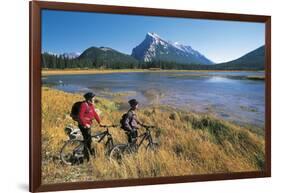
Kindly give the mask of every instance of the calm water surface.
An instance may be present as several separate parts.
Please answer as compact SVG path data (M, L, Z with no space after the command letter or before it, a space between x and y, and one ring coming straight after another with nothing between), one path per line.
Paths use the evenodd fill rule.
M130 98L136 98L145 106L152 104L163 104L191 111L200 112L209 112L221 118L243 124L251 124L260 127L264 127L265 97L265 85L263 80L252 80L245 78L248 76L263 76L265 72L141 72L131 73L95 74L91 75L57 75L44 77L43 84L47 85L51 85L57 89L69 92L81 92L92 91L101 96L108 98L112 98L114 94L122 93L123 100Z

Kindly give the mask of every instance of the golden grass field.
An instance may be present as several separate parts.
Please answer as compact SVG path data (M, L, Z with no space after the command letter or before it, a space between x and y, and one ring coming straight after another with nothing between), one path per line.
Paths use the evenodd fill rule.
M139 119L143 122L149 125L154 125L158 127L152 133L154 137L160 144L158 151L154 152L146 151L144 147L136 154L129 155L123 160L121 164L110 162L103 152L103 144L98 144L97 149L98 153L97 157L82 165L68 166L62 164L59 159L59 152L67 137L64 131L65 126L70 124L76 125L69 115L72 104L77 101L83 100L82 95L76 94L72 94L50 88L42 87L42 180L43 184L83 181L93 181L113 179L143 178L147 177L164 176L173 176L199 174L221 173L230 172L252 171L263 170L265 155L264 148L264 136L255 133L246 128L241 127L232 123L220 120L207 114L198 114L176 110L168 107L156 106L149 108L142 108L138 111ZM101 112L102 124L118 124L123 113L118 108L118 101L102 99L98 97L98 102L96 106ZM126 143L126 136L120 128L110 129L115 143ZM93 133L103 130L95 124L92 130Z

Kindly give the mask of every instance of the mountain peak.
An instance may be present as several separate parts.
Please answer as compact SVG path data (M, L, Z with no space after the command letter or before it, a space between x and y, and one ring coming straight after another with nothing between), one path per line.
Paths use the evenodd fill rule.
M227 62L221 63L216 65L216 68L224 69L237 70L235 69L244 70L264 70L265 68L265 47L264 45L254 50L249 52L246 54L242 56L237 59Z
M213 62L208 59L197 51L193 49L189 46L181 44L177 42L166 41L157 34L153 32L148 32L146 35L145 39L137 46L132 50L132 56L137 59L145 62L149 62L154 60L171 61L184 64L213 64Z
M153 32L148 32L147 35L147 37L151 37L155 39L162 39L159 35Z

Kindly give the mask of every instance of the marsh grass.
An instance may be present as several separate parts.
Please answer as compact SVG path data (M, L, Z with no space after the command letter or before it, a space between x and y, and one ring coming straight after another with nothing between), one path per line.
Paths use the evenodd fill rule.
M254 171L262 170L264 166L264 140L263 136L252 132L248 129L216 118L209 115L199 114L177 110L169 107L160 106L148 107L139 110L138 114L141 121L150 125L154 125L158 128L152 131L153 136L160 145L158 151L146 151L144 147L140 148L140 152L125 157L121 164L110 162L104 154L103 144L96 144L98 154L96 158L90 160L90 162L75 166L66 166L61 163L59 159L59 155L60 149L67 138L64 132L64 127L71 124L76 125L69 115L70 110L73 103L82 99L81 95L67 93L49 88L43 86L42 91L42 180L43 184L82 181L92 181L114 179L141 178L160 176L173 176L197 174L222 173L229 172ZM118 103L98 97L96 106L101 112L101 117L103 124L118 124L123 112L119 108ZM125 143L127 138L121 129L109 129L116 143ZM95 125L92 129L93 133L99 131L103 130ZM139 133L144 132L141 129Z

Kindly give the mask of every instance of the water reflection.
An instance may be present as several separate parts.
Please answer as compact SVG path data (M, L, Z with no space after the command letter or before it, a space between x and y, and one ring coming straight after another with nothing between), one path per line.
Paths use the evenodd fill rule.
M226 120L230 120L244 124L253 124L263 128L264 124L264 112L265 108L264 97L264 81L248 80L246 76L262 76L265 72L165 72L161 73L151 72L143 73L121 73L107 74L85 75L66 75L50 76L46 77L42 80L44 84L68 92L82 92L93 91L100 96L112 99L117 99L125 105L128 98L137 98L143 106L152 105L159 105L163 104L190 111L203 112L211 113Z

